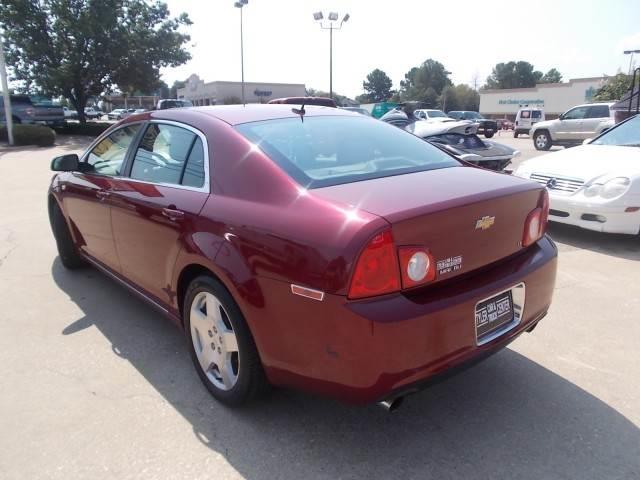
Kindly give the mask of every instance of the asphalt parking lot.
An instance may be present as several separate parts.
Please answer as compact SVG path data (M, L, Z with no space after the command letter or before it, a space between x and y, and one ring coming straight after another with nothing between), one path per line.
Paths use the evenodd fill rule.
M0 479L140 478L185 479L415 478L426 479L640 479L640 237L597 234L552 224L550 233L560 247L559 269L554 301L548 316L533 333L523 335L507 349L469 371L411 397L394 415L375 406L353 407L291 391L276 390L262 402L237 410L226 409L209 397L191 365L183 336L170 322L96 270L64 271L57 256L47 219L46 200L52 156L78 151L89 141L60 136L57 148L0 148L0 466ZM493 138L522 148L521 160L537 155L529 138L513 139L511 132Z

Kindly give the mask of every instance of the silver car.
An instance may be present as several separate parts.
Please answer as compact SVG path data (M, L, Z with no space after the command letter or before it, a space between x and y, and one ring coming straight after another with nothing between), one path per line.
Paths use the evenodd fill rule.
M574 107L560 115L558 119L539 122L531 126L530 135L537 150L548 150L554 145L558 145L568 147L582 144L585 139L595 137L612 127L615 123L613 111L610 107L615 103L601 103L585 104Z

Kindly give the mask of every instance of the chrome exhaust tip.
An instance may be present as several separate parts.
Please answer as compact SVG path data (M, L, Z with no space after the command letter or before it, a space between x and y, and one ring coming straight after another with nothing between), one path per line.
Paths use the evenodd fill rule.
M401 396L397 397L388 399L378 402L378 405L386 411L390 413L395 411L401 406L404 401L405 396Z

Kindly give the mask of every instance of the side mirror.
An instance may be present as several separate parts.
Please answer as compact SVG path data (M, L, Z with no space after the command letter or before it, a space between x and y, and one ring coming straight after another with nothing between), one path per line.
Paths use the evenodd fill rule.
M560 114L558 118L559 120L563 120L565 118L564 115L565 114Z
M60 156L54 158L51 163L51 171L57 171L65 172L78 171L79 169L79 158L77 154L69 154Z

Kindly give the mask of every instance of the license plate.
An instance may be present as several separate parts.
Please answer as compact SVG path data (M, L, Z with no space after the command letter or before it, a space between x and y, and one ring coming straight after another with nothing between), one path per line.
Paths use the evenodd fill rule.
M481 340L485 336L495 331L506 324L510 323L514 317L513 302L511 289L477 304L475 311L475 319L477 340Z

